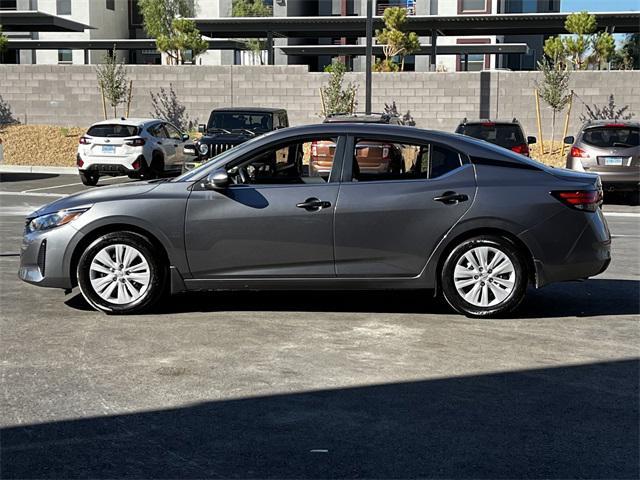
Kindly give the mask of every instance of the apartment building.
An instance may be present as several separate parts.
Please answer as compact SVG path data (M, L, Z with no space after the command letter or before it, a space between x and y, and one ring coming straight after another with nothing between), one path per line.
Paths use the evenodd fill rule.
M95 27L82 33L33 33L29 38L46 40L133 39L146 38L136 0L0 0L0 9L37 10L63 16ZM374 0L374 14L381 16L386 8L396 6L405 7L410 15L466 15L511 13L560 12L560 0ZM444 37L438 39L439 45L454 44L528 43L530 55L469 55L464 58L455 55L439 56L437 68L444 71L508 68L513 70L534 69L541 55L544 39L542 35L526 36ZM284 17L315 16L365 16L367 0L264 0L272 9L274 16ZM13 60L22 63L54 64L59 63L99 63L106 52L90 51L87 56L83 50L60 49L31 51L15 53ZM198 58L198 63L210 65L249 64L256 62L256 58L246 52L212 50ZM192 0L195 17L203 18L230 17L233 0ZM276 64L308 64L311 70L319 71L331 62L331 56L286 56L276 49ZM277 39L275 45L328 44L364 44L364 38L344 38L337 35L330 38L297 38ZM161 55L153 49L130 51L127 60L131 63L148 64L162 64ZM408 57L405 62L406 70L429 71L429 56ZM355 58L350 63L354 70L364 70L364 58ZM421 38L421 43L428 45L430 38ZM5 56L5 61L12 62L10 54ZM119 53L124 59L127 54Z

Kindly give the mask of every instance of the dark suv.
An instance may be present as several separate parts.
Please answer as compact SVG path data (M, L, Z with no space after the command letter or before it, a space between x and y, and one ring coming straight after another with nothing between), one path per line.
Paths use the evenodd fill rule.
M530 156L529 145L537 142L536 137L530 136L526 137L520 123L515 119L508 121L474 120L470 121L465 118L458 126L455 132L482 140L508 149L526 156Z
M262 134L289 126L287 111L283 109L271 108L248 107L244 108L231 107L215 109L211 112L208 123L199 125L198 130L204 135L192 145L185 146L184 153L192 157L185 161L183 171L189 170L235 146Z

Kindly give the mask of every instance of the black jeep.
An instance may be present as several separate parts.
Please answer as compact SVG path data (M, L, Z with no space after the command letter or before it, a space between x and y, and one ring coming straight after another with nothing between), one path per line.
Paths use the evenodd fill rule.
M191 170L199 165L233 147L267 132L289 126L287 111L283 109L250 107L244 108L215 108L211 113L207 124L199 125L198 131L204 135L193 144L184 146L184 153L190 157L185 160L183 171Z

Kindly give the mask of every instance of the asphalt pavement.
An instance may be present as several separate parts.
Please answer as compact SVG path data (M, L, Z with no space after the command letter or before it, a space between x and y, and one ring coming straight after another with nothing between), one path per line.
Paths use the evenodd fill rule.
M411 478L639 478L640 276L640 207L608 202L603 208L613 236L613 263L605 273L588 281L559 284L528 292L527 299L511 318L496 320L469 319L452 313L446 305L421 292L250 292L180 295L168 300L157 314L113 318L91 310L78 294L33 287L17 280L18 253L25 215L51 200L86 188L72 175L1 173L0 182L0 478ZM101 180L100 185L130 181L127 177Z

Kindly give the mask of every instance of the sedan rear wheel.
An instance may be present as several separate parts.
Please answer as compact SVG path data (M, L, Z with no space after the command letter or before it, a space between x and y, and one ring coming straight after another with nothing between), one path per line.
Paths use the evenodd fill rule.
M495 316L506 313L517 307L524 297L527 281L525 263L519 251L512 243L501 237L483 236L464 241L450 253L443 267L441 280L445 299L455 310L470 316L482 317Z
M95 308L110 313L138 313L151 307L160 297L164 290L166 275L166 267L157 260L162 257L157 254L152 244L143 236L130 232L122 232L104 235L92 243L81 256L78 266L78 284L85 299Z

